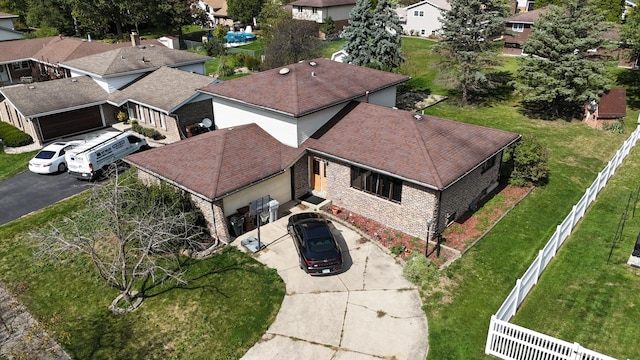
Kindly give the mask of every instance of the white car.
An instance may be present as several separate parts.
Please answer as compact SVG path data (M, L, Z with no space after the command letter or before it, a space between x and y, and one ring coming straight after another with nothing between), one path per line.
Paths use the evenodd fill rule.
M68 142L56 142L46 146L35 155L36 156L29 161L29 170L32 172L42 174L47 174L66 171L67 167L65 159L65 154L66 152L82 142L83 141L70 141Z

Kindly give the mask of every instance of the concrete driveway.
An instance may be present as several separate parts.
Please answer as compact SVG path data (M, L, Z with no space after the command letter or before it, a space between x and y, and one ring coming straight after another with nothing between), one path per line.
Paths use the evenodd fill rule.
M312 277L299 268L299 262L293 241L286 231L287 216L261 227L261 241L268 246L256 255L257 259L272 268L276 269L286 284L286 294L277 317L259 342L248 351L242 359L253 360L300 358L311 358L319 360L362 359L425 359L428 350L427 337L427 319L421 308L422 303L416 288L402 276L402 267L387 253L376 244L362 239L357 233L341 224L334 222L334 232L342 246L344 259L347 270L340 274L323 277ZM244 238L257 236L255 230L236 239L233 244L246 251L240 244ZM293 207L292 212L300 211Z

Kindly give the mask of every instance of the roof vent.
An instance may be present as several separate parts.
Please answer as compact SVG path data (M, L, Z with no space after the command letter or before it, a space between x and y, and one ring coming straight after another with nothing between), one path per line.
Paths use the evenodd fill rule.
M316 73L315 72L311 72L311 76L314 77L316 77Z
M284 75L288 74L290 71L290 69L286 67L283 68L279 70L279 74Z
M419 114L415 114L414 117L416 120L421 121L423 120L423 116Z
M309 65L314 67L317 66L317 63L313 61L312 60L309 64Z

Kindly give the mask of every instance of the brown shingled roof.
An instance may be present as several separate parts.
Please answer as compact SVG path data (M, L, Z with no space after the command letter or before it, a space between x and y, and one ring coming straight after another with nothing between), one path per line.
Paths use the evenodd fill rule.
M626 92L625 88L615 87L601 96L598 106L598 119L614 119L626 117Z
M422 118L417 120L414 113L366 103L352 102L348 106L303 144L311 151L315 150L330 154L351 162L390 173L397 176L440 189L444 189L470 170L481 164L488 158L519 138L519 134L454 121L426 115L416 115Z
M200 89L202 91L217 97L230 99L294 116L302 116L324 108L364 96L367 91L372 92L393 86L407 81L409 77L393 73L332 61L328 59L314 59L262 72Z
M516 23L533 24L539 17L541 13L545 11L548 7L543 7L538 9L537 9L517 14L507 19L506 23Z
M295 152L300 153L304 151L286 147L255 124L248 124L231 128L217 130L162 147L128 156L125 160L135 166L164 178L211 200L217 199L254 182L259 181L283 171L290 164Z

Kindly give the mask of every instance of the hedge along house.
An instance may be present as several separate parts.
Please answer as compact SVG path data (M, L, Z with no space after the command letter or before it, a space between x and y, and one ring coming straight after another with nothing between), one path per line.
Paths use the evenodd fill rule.
M217 130L199 137L127 157L126 161L137 167L141 177L147 181L165 181L191 194L205 214L217 239L227 242L232 239L227 219L262 199L275 199L281 204L311 194L331 200L335 204L412 235L426 239L473 207L497 185L503 149L520 139L516 134L393 109L396 85L408 79L404 76L322 59L316 59L206 87L200 90L212 94ZM427 227L428 220L435 220L435 226Z
M210 77L167 67L162 67L123 89L110 94L108 102L116 107L126 107L129 119L134 119L143 127L154 129L164 136L168 142L175 142L190 136L190 125L202 123L204 119L213 119L213 108L210 96L196 91L199 88L220 82Z

